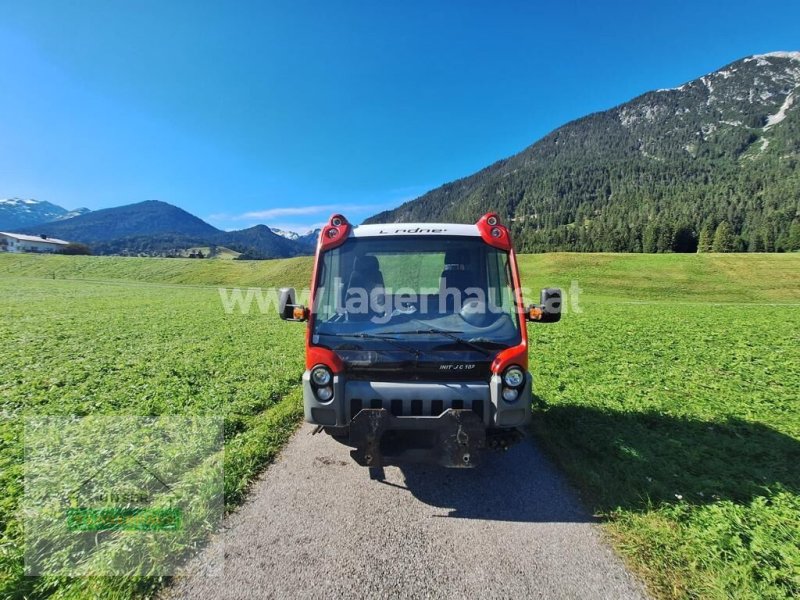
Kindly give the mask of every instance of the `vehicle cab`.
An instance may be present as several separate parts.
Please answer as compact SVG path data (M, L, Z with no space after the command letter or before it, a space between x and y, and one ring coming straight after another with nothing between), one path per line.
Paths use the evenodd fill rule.
M321 232L316 250L309 307L296 305L294 289L282 288L279 309L282 319L306 322L306 370L303 375L305 419L354 447L351 454L359 464L374 467L408 461L426 461L461 467L475 465L488 434L517 429L530 421L532 379L528 369L527 321L552 322L560 320L561 293L556 289L542 290L541 304L524 307L516 259L508 230L492 212L473 224L398 224L353 226L341 215L333 215Z

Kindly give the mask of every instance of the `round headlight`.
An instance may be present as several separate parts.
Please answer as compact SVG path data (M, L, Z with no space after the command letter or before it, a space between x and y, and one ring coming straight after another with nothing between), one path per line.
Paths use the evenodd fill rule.
M333 397L333 391L330 386L320 387L322 388L317 389L316 394L320 401L325 402L329 400Z
M524 382L525 378L524 373L521 368L517 367L511 367L505 371L505 373L503 376L503 383L507 386L514 388L521 386Z
M502 233L500 229L496 227L494 227L491 231L491 235L496 238L497 238L501 237Z
M312 370L311 375L311 379L314 384L318 386L325 386L330 383L332 378L331 373L326 367L322 366L317 366Z
M493 216L492 216L487 219L487 223L491 226L493 226L497 225L498 221L497 217Z
M333 227L327 230L327 236L330 238L334 238L339 234L339 230L337 228Z
M502 393L503 399L507 402L513 402L517 400L519 393L517 389L513 388L504 388Z

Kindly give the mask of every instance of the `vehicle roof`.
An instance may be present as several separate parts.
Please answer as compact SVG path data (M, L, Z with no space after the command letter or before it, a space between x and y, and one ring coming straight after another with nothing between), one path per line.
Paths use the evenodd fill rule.
M390 224L380 224L360 225L353 228L351 235L355 237L411 236L463 236L480 237L480 232L477 226L472 224L428 223L392 223Z

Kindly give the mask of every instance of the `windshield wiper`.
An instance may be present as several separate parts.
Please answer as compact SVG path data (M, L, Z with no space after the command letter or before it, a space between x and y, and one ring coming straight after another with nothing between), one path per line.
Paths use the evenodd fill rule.
M484 348L455 334L459 332L430 328L406 331L400 331L386 332L393 334L409 334L413 335L434 334L438 334L443 335L455 341L460 344L471 348L487 356L492 354Z
M384 335L365 333L332 333L318 332L319 335L334 337L344 337L349 338L372 339L384 341L414 355L417 360L423 352L417 349L398 342L395 338Z

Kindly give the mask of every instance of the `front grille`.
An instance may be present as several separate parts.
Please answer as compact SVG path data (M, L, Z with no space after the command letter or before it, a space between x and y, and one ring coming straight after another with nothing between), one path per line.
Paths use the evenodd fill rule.
M351 420L363 409L384 409L397 417L437 417L449 409L464 409L473 410L487 425L491 415L491 397L488 383L480 381L420 382L347 380L345 384L345 413Z
M465 401L461 399L444 400L440 399L414 399L404 401L400 399L390 399L388 402L379 398L364 399L360 398L350 398L349 403L349 415L351 420L365 407L375 409L386 409L393 415L398 417L407 416L439 416L449 408L458 409L468 408L474 412L483 420L485 415L485 401L481 399L474 399Z

